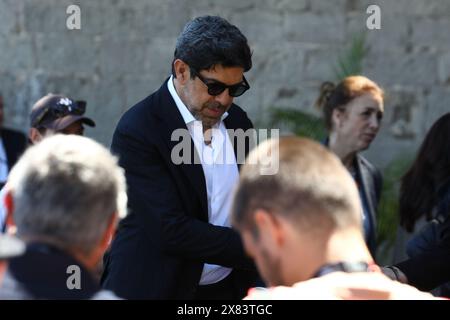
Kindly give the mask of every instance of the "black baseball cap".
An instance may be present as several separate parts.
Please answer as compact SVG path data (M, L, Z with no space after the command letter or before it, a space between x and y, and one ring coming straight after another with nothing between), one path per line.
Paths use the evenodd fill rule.
M80 121L88 126L95 127L95 122L91 119L84 116L86 108L86 101L77 101L60 94L52 94L50 93L38 100L33 107L30 114L30 126L36 128L44 128L59 131L64 129L76 121Z

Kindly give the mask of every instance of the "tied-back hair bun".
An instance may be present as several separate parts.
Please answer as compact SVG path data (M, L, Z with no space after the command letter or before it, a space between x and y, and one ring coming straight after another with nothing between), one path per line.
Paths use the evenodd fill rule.
M333 82L326 81L321 84L319 97L318 98L315 104L316 108L321 109L323 109L325 105L330 99L330 98L336 87L336 86Z

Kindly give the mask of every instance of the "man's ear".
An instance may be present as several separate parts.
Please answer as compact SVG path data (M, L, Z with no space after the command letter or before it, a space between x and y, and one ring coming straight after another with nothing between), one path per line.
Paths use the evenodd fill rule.
M343 112L337 108L336 108L332 110L332 116L331 114L332 123L333 127L339 128L341 126L343 117Z
M190 69L188 65L183 61L180 59L176 59L173 63L175 73L177 81L183 86L190 77Z
M254 220L260 234L264 234L267 237L269 237L270 241L277 247L284 244L285 237L282 224L279 217L275 214L272 214L262 209L258 209L254 214Z
M42 140L42 136L39 131L35 128L30 128L29 133L29 138L33 144L35 144Z

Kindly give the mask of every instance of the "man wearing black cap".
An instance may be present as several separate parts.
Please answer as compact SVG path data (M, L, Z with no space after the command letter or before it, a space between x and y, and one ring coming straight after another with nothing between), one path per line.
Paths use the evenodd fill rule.
M49 93L37 101L32 108L30 115L30 123L29 140L30 144L34 144L40 141L45 137L57 133L83 135L84 131L83 123L94 128L96 123L91 119L84 116L86 109L86 101L76 101L63 95ZM4 204L5 188L0 189L0 231L5 231L8 225L13 225L11 217L7 217L6 210Z
M83 135L84 131L83 123L94 128L96 123L91 119L84 116L86 108L86 101L75 101L65 96L58 94L48 94L35 103L31 111L30 118L31 126L29 134L29 137L32 143L34 143L41 140L44 136L55 133L72 134Z

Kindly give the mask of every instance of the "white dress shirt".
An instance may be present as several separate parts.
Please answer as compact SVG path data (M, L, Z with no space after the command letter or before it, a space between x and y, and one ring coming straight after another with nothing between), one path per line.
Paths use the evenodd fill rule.
M168 82L168 89L175 102L177 107L185 122L195 146L201 162L204 174L207 191L208 213L209 223L215 225L229 227L230 225L229 217L231 208L233 190L238 181L239 175L234 150L224 124L223 121L229 114L225 112L220 121L212 127L211 143L207 146L204 141L203 126L201 120L196 120L192 114L181 100L177 93L173 84L173 77L171 76ZM212 284L220 281L230 274L233 269L216 265L208 264L204 264L203 270L199 284L202 285Z

